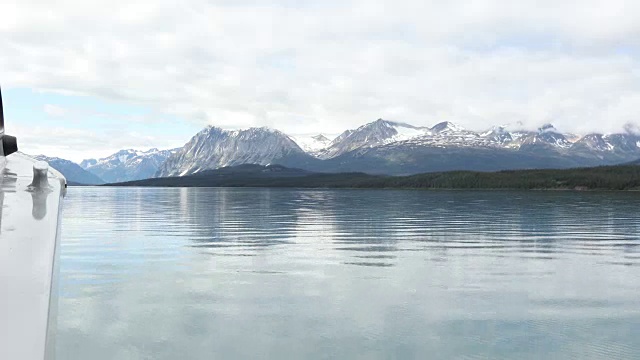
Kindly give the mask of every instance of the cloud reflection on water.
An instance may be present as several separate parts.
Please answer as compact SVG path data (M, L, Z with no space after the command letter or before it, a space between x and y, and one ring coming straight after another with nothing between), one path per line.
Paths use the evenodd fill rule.
M415 358L437 353L442 358L466 357L495 358L587 357L602 353L617 358L633 358L640 353L640 344L632 334L640 330L639 265L640 218L636 211L640 198L637 194L383 191L230 189L144 189L72 188L65 207L58 351L60 358L121 359L228 358ZM615 265L622 259L631 266Z

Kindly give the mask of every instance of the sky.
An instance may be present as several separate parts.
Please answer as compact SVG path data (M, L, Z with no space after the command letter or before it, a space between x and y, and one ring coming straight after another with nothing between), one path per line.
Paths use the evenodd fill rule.
M0 3L0 82L4 97L7 132L18 136L23 152L63 157L76 161L92 157L104 157L122 148L179 147L204 126L213 125L228 129L267 126L292 134L336 134L382 117L423 127L449 120L475 131L498 125L532 130L549 121L563 132L617 132L640 123L640 3L634 0L478 0L474 1L384 0L292 0L148 1L130 0L88 1L72 0L51 2L24 0Z

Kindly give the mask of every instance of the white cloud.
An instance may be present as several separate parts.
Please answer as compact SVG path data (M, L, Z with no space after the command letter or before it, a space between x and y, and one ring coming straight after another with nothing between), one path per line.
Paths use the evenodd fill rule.
M154 147L168 149L184 145L183 139L171 136L167 137L151 136L134 132L124 132L112 129L105 131L88 131L55 126L26 126L19 123L11 125L11 134L17 137L21 151L30 155L44 154L50 156L56 156L78 162L84 159L105 157L123 149L148 149Z
M337 132L383 116L427 126L441 120L453 120L471 128L482 129L494 124L522 122L528 128L550 121L564 131L619 131L627 123L639 123L640 62L640 2L617 0L555 1L375 1L233 1L132 1L65 1L53 7L46 3L30 1L0 6L0 52L0 75L6 85L82 94L142 104L203 125L210 123L229 128L266 125L297 133Z
M67 109L64 108L59 106L50 104L46 104L44 107L44 112L50 116L59 117L66 115L68 113Z

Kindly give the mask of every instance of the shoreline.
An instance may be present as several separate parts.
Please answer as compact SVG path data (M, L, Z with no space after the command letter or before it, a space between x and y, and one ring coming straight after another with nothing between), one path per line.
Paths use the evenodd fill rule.
M535 192L551 192L555 191L560 192L592 193L597 192L640 192L640 188L628 189L611 189L601 188L583 189L561 188L534 188L530 189L522 188L431 188L409 187L315 187L293 186L182 186L178 185L174 186L160 185L122 185L104 184L102 185L71 185L70 188L83 188L87 187L106 188L133 188L137 189L150 188L156 189L161 188L193 188L216 189L268 189L315 190L401 190L405 191L409 190L422 191L485 191L498 192L502 191Z

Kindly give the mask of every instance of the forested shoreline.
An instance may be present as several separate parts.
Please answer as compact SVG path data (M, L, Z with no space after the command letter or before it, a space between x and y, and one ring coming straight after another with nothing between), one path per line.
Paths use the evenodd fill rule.
M286 168L278 165L270 166L245 165L237 167L232 167L209 171L199 174L182 177L159 178L105 185L112 186L192 187L279 187L302 188L382 188L405 189L525 189L532 190L539 189L562 190L640 190L640 166L631 165L587 168L552 170L523 170L492 172L459 171L436 173L429 173L407 176L392 176L372 175L361 173L310 173L302 170Z

